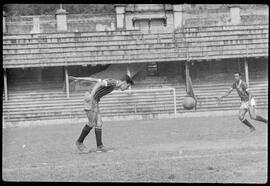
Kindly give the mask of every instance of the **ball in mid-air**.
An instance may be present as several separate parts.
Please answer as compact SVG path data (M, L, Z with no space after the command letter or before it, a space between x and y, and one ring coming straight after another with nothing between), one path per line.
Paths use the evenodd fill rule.
M184 109L190 110L194 108L196 103L195 99L191 97L185 97L183 101L183 105Z

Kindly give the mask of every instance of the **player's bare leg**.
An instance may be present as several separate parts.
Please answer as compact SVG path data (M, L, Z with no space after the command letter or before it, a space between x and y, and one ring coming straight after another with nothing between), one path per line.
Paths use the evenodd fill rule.
M268 121L266 119L259 115L257 115L256 111L256 107L254 106L250 106L248 111L249 111L250 118L253 120L254 120L266 123L266 125Z
M241 108L239 111L239 120L244 124L249 127L251 133L252 132L256 130L254 126L246 119L245 118L245 114L247 113L248 109L244 108Z

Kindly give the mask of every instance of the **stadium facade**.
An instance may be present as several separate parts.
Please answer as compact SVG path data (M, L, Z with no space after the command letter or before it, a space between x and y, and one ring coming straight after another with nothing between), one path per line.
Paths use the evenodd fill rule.
M230 88L233 78L232 73L238 70L242 73L256 99L259 108L268 108L268 26L269 18L267 5L205 5L173 4L115 4L115 14L100 15L80 14L70 14L62 8L57 10L55 15L47 15L8 17L3 13L3 118L6 123L14 124L26 121L84 118L82 99L88 83L75 84L68 80L68 76L90 76L102 78L119 78L122 74L127 73L134 77L136 85L131 89L149 89L144 91L128 94L116 93L106 96L101 103L101 109L104 116L112 119L131 116L139 116L143 118L154 118L165 113L172 116L186 112L223 111L239 108L239 99L235 93L221 105L217 105L215 98ZM198 102L197 110L185 111L181 104L186 92L185 82L187 69L189 70ZM156 88L156 92L147 91ZM174 90L173 94L170 88Z

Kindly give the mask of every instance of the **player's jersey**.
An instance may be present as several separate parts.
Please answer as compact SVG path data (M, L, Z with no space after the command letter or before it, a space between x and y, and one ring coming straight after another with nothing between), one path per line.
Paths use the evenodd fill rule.
M115 89L117 82L117 80L111 79L104 79L106 80L102 80L104 81L106 85L104 86L99 86L99 87L95 92L93 95L93 99L97 102L99 102L102 97L110 93Z
M233 89L236 89L239 96L242 102L243 101L249 101L249 93L247 92L248 88L246 82L242 81L241 79L238 84L236 81L235 81L232 86Z
M110 93L115 89L117 84L117 80L111 79L104 79L103 81L96 84L91 91L91 94L88 90L85 94L84 101L84 110L90 110L97 111L97 104L103 96L104 96ZM106 85L102 85L102 82L103 82Z

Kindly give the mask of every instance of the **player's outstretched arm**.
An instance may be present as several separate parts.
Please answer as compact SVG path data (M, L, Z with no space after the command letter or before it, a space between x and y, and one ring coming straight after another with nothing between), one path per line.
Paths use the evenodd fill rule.
M217 101L221 101L221 99L228 96L233 90L233 88L230 88L225 94L220 97L216 98L219 100Z
M100 79L88 77L77 77L69 76L69 79L74 80L85 80L87 81L98 82L102 80Z

